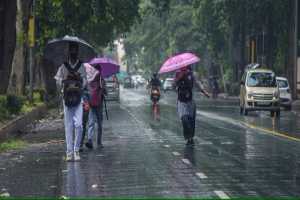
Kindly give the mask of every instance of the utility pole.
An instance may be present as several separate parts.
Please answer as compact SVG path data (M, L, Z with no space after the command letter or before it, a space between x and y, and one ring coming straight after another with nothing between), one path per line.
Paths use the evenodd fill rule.
M32 0L31 13L30 12L29 25L28 34L29 52L29 98L30 102L33 102L33 66L34 64L33 51L35 43L35 23L34 12L35 0Z
M297 91L298 87L298 83L300 80L298 80L298 68L297 63L298 51L297 53L298 45L298 0L294 0L295 4L294 2L294 35L293 34L294 38L293 53L294 64L293 69L294 67L293 74L293 92L292 92L294 99L296 99L298 98Z

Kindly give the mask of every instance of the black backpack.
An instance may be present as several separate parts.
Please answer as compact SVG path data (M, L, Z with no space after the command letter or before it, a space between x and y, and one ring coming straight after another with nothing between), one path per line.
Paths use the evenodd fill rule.
M182 78L182 79L177 82L178 98L179 101L183 102L187 102L192 101L193 96L192 92L193 88L194 78L192 73L188 73L187 75Z
M68 73L67 80L66 78L63 82L63 97L65 106L70 107L74 107L79 105L81 101L82 95L82 79L79 72L78 71L82 64L81 62L78 62L74 69L68 64L70 63L64 63L65 66L68 71Z

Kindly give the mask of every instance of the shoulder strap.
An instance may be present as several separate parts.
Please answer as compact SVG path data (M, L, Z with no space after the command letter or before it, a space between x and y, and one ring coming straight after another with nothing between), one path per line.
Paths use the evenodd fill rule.
M73 73L78 71L82 64L82 63L80 60L76 65L74 69L72 68L71 67L69 63L67 62L64 63L64 64L66 68L69 72L73 72Z

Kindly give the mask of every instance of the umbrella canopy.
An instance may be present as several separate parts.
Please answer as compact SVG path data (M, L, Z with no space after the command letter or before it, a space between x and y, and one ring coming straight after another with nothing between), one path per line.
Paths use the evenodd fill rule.
M45 48L44 53L44 58L53 62L55 66L59 66L60 65L68 60L68 55L69 43L71 42L75 42L77 43L79 47L78 52L78 58L83 62L87 62L92 58L96 56L96 53L93 47L85 41L77 37L73 37L67 35L62 38L57 38L50 41L48 43Z
M192 64L196 63L200 61L200 58L195 55L196 54L190 53L182 53L169 58L169 59L166 60L162 66L159 71L159 74L175 71L182 68Z
M109 58L103 57L101 58L95 58L90 61L89 64L99 69L99 64L101 67L101 73L102 77L106 78L114 74L118 73L120 69L120 65L115 61Z
M92 82L99 73L99 71L89 64L88 63L84 63L84 65L87 75L87 79L88 83Z

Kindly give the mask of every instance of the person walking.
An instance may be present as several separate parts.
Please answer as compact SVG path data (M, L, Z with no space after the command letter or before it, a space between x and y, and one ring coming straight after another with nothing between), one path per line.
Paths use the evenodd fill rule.
M102 133L103 111L103 103L106 93L106 89L105 82L101 74L101 66L96 66L97 68L98 74L97 72L95 76L88 77L88 87L90 99L89 100L90 109L88 119L89 117L88 124L88 140L86 144L85 144L87 148L92 149L94 147L92 139L95 132L96 123L98 127L97 143L98 147L103 148L102 139Z
M66 161L79 161L80 159L79 151L82 134L82 132L83 100L82 96L83 90L87 82L86 77L86 72L84 67L82 63L78 58L78 44L75 42L69 42L69 57L68 61L62 64L59 68L54 78L56 79L58 85L62 88L63 98L64 116L65 134L67 150L66 153ZM74 131L75 133L75 140L74 137Z
M192 69L192 68L189 64L189 66L182 68L178 71L176 73L175 78L175 82L177 89L178 94L177 103L177 109L179 117L181 120L183 128L183 132L184 138L186 141L186 145L194 145L194 140L193 140L195 133L196 108L195 102L193 100L193 90L194 84L199 89L201 93L202 93L209 98L208 94L202 87L196 79L197 79L194 75Z

